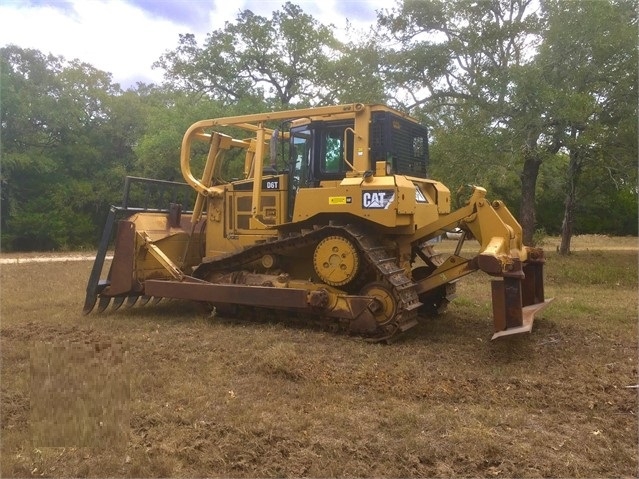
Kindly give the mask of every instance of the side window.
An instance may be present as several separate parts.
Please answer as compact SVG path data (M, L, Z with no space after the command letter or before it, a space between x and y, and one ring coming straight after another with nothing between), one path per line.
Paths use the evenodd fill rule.
M338 173L340 170L340 165L342 161L343 151L342 139L337 131L329 131L326 136L325 147L326 154L325 155L322 171L326 173Z
M346 131L346 126L327 128L322 136L323 140L320 164L320 175L326 174L336 177L343 177L348 167L344 159L345 152L346 153L348 161L352 163L353 135L351 131ZM346 134L346 146L344 143L345 132Z

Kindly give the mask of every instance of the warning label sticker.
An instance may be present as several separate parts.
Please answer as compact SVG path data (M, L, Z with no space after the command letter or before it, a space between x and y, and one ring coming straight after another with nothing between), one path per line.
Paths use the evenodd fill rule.
M336 205L349 204L353 201L351 197L343 196L336 196L334 197L329 197L329 204L332 205Z

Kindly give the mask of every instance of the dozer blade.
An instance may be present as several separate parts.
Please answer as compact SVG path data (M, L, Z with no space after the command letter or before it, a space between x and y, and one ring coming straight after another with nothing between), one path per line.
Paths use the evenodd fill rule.
M147 295L142 295L144 296L140 296L139 303L140 306L144 306L145 305L151 300L151 296Z
M158 304L158 303L162 301L163 297L159 296L160 297L153 297L151 301L151 305L153 306Z
M131 308L135 305L139 298L139 296L137 295L132 295L127 297L125 302L124 307L127 309Z
M118 296L120 297L115 297L113 303L112 310L115 311L119 309L125 301L126 297L122 296Z
M88 315L93 309L94 308L97 301L97 295L87 295L83 309L83 313L84 315Z
M101 296L99 299L98 307L97 308L97 312L100 313L104 312L110 303L111 301L111 297L107 296Z

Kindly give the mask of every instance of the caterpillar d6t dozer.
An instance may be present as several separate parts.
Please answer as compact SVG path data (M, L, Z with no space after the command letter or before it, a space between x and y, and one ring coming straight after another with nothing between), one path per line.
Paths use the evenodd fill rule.
M84 313L89 313L98 303L98 310L165 298L191 300L210 304L224 314L243 313L252 308L283 311L304 322L315 322L376 340L388 340L416 325L419 314L440 311L454 297L456 280L479 269L491 275L495 337L531 331L534 314L549 302L544 298L542 250L522 245L522 229L502 201L487 201L485 189L472 186L468 201L453 211L450 190L440 182L427 178L428 146L427 129L404 114L381 105L351 104L203 120L192 125L184 135L181 152L181 172L194 197L191 204L174 201L157 208L131 208L133 182L147 182L152 188L180 186L174 183L127 178L124 204L111 210L88 285ZM432 241L457 227L462 233L454 254L437 254ZM116 216L125 216L117 224L114 254L106 279L100 279ZM461 256L461 247L466 238L478 241L477 254Z

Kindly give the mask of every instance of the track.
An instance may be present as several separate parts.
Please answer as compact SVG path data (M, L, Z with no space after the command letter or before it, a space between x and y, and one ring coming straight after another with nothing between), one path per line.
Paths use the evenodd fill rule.
M267 255L285 255L289 252L310 246L315 246L322 240L330 236L340 236L346 238L356 245L363 262L363 273L352 282L351 290L355 285L364 289L359 294L385 299L390 309L379 313L378 328L373 337L378 340L387 340L417 324L418 309L421 305L416 290L416 285L398 264L396 258L388 253L382 244L371 234L364 229L355 225L339 226L329 225L306 231L296 235L254 246L234 255L212 259L198 266L193 274L197 278L208 280L214 277L216 273L237 271L241 271ZM345 328L341 323L340 328Z

